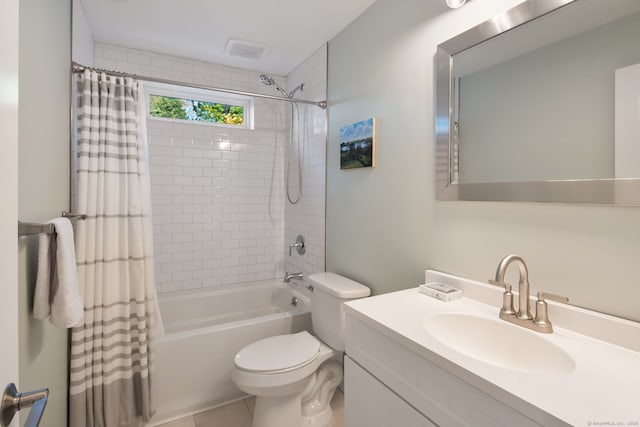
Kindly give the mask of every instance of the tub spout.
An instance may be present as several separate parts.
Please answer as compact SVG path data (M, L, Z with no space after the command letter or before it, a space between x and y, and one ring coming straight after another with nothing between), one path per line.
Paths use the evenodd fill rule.
M284 282L287 283L289 283L292 279L301 280L302 280L304 276L302 272L297 273L293 273L285 272Z

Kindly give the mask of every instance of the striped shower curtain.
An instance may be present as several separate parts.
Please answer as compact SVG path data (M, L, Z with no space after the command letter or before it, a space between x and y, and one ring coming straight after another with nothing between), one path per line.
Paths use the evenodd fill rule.
M86 70L76 76L76 135L74 184L75 190L74 211L86 214L88 219L77 222L76 231L77 266L85 309L83 322L72 329L70 363L70 427L113 427L141 425L152 416L149 341L157 314L153 267L153 253L150 190L144 122L145 116L140 117L139 84L133 78L113 76L91 70Z

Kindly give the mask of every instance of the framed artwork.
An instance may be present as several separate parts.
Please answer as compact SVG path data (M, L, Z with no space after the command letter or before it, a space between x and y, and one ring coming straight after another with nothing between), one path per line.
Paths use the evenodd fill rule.
M349 169L369 167L375 167L375 136L376 118L371 118L366 120L361 121L345 126L340 129L340 161L341 169Z

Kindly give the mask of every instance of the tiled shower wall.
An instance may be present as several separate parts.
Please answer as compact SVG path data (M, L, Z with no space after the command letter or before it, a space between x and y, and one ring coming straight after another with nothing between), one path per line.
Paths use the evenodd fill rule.
M151 174L156 271L156 283L159 292L165 292L280 277L283 273L284 220L283 161L288 125L287 105L277 101L255 99L255 130L239 129L202 124L147 120ZM115 46L95 44L95 66L174 80L253 92L272 94L272 89L259 83L259 73ZM283 85L284 79L276 77Z
M285 211L284 174L285 149L289 132L290 108L285 102L255 99L255 130L234 129L202 124L147 120L151 174L156 272L158 292L166 292L280 277L284 274L285 238ZM262 85L258 78L260 73L116 46L96 43L94 47L95 66L166 79L274 95L273 88ZM312 188L303 196L305 211L291 216L293 230L286 233L295 235L302 230L312 237L304 258L304 272L322 271L324 267L324 154L318 159L317 147L309 152L309 160L314 166L305 167L305 175L321 173L321 177L306 180ZM323 48L325 61L317 60L318 52L291 74L315 79L305 92L305 96L316 95L316 82L326 81L326 50ZM313 66L321 66L322 78L314 76ZM317 191L322 191L322 208L318 207ZM317 97L312 99L326 99L326 86ZM317 213L322 210L322 224L318 225ZM322 181L322 190L310 183ZM285 78L274 76L283 87Z
M300 115L304 117L306 123L302 147L304 153L302 165L302 194L297 204L285 203L285 270L291 272L303 272L305 278L312 273L325 271L325 204L326 138L326 111L317 107L298 104ZM327 49L324 45L287 76L287 90L291 90L301 83L305 84L304 90L296 93L296 98L312 100L325 100L327 96ZM291 256L288 256L288 245L294 243L298 234L305 236L306 253L300 256L294 249ZM289 172L289 185L294 197L297 195L298 183L298 171L294 161Z

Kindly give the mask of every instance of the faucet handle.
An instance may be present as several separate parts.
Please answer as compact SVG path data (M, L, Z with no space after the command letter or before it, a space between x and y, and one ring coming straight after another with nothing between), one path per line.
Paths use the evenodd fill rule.
M300 235L298 235L294 244L290 244L289 247L289 256L293 255L292 254L292 248L296 248L297 253L300 255L304 255L306 250L305 247L305 240L304 236Z
M511 315L515 315L514 302L514 296L512 292L512 285L508 283L489 279L487 283L497 286L502 287L506 290L503 294L503 302L502 307L500 311L501 315L505 315L509 316Z
M488 283L496 286L503 287L507 292L511 292L512 288L512 285L508 283L498 281L490 279L489 278Z
M548 307L545 299L552 300L558 302L565 303L570 300L566 297L553 294L545 292L537 292L536 313L534 320L534 322L537 326L541 328L540 332L549 333L553 332L552 324L549 320L548 315Z
M553 294L546 292L537 292L537 295L538 301L551 300L558 302L565 303L569 302L569 298L564 296L560 296L555 294Z

